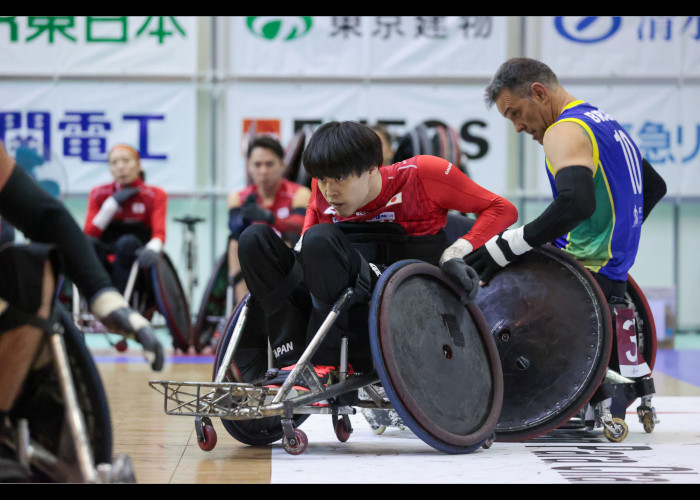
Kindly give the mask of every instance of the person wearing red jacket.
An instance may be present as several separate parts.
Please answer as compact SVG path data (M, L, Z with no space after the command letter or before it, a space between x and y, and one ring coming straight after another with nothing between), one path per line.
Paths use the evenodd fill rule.
M163 189L145 183L139 154L133 147L123 144L117 144L109 151L108 162L114 181L93 188L89 195L84 231L93 241L96 249L104 265L111 273L115 285L122 293L126 286L130 270L138 254L138 262L141 267L151 267L164 247L166 233L167 195Z
M307 209L302 237L293 250L284 246L268 226L251 226L242 233L239 243L239 255L244 276L251 294L266 319L254 331L241 337L240 348L263 352L269 339L279 377L289 373L306 346L306 339L315 333L341 294L351 286L354 290L350 304L338 316L311 360L320 375L338 365L340 337L347 336L350 365L359 372L371 368L368 327L368 303L382 267L404 259L419 259L439 266L464 289L472 300L478 290L478 277L463 258L517 221L517 210L509 201L481 187L448 161L432 156L421 155L384 167L381 142L374 130L357 122L327 122L315 131L304 153L304 166L312 179L312 193ZM449 209L478 215L470 230L450 244L444 232ZM382 252L372 253L372 237L368 244L357 244L350 236L353 226L378 235L392 233L398 238L393 245L390 237ZM259 355L251 352L250 360Z
M0 216L22 232L31 242L21 244L7 243L0 246L0 422L4 419L15 403L27 375L32 366L47 361L36 354L45 339L44 334L52 330L56 309L60 307L54 299L59 274L65 274L78 288L85 298L90 310L99 320L113 331L140 342L152 360L152 368L159 372L163 366L163 349L148 321L130 307L125 299L113 286L109 276L99 261L85 235L63 203L48 193L12 159L0 140Z
M308 188L284 178L285 165L283 148L273 137L262 136L253 140L248 146L246 166L247 172L252 182L242 190L232 193L228 199L230 233L228 251L229 281L234 287L236 298L240 300L248 291L242 276L238 255L238 240L242 231L250 225L256 223L265 224L271 227L275 233L291 246L299 239L304 222L304 216L310 193Z

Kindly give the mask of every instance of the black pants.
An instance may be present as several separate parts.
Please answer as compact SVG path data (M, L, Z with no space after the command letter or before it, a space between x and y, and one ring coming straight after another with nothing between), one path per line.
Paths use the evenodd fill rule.
M112 278L113 285L122 293L124 294L133 263L136 259L138 250L144 246L142 242L135 234L125 234L117 238L112 244L107 244L95 238L89 238L92 242L99 259ZM110 256L113 256L113 261L110 261Z
M33 317L41 304L44 275L44 263L49 262L52 268L55 282L57 281L62 268L62 261L59 253L53 245L40 243L20 244L9 243L0 246L0 297L16 310L0 312L0 333L24 325L25 313ZM15 314L18 310L22 314Z
M258 321L258 332L245 328L241 347L263 348L268 336L276 367L282 367L296 362L336 301L347 288L354 287L362 265L362 259L341 231L332 224L318 224L308 229L304 235L302 249L298 256L267 225L255 224L244 230L239 239L239 258L244 278L251 295L263 313L264 321ZM311 361L315 364L338 365L341 337L347 335L349 342L349 361L357 371L372 367L368 333L368 295L355 294L355 302L341 312Z
M624 299L627 287L627 281L615 281L599 273L592 273L598 284L602 290L608 302L613 304L616 300L620 300Z

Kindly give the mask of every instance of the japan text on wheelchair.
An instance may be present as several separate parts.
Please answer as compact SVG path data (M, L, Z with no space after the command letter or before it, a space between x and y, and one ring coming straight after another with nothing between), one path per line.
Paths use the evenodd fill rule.
M83 334L57 299L48 321L35 321L44 331L44 341L36 358L51 362L35 363L25 380L21 392L7 416L0 424L0 481L66 483L80 482L93 483L109 483L136 482L130 459L127 455L112 456L112 430L108 401L96 366L85 344ZM13 306L4 302L6 312Z
M186 353L193 341L192 325L188 301L173 264L166 252L161 252L155 264L147 268L140 268L138 262L133 262L124 295L131 307L149 321L153 319L155 311L161 315L172 338L172 347ZM128 342L121 338L116 342L112 343L109 330L94 318L74 284L64 278L59 286L58 298L65 308L71 311L75 322L79 329L86 333L103 333L114 347L119 351L126 351Z
M321 384L309 360L353 291L349 289L338 300L281 387L266 386L262 378L271 360L253 372L239 369L243 360L236 348L246 333L247 316L256 310L254 298L248 295L238 304L225 325L214 362L212 382L151 381L151 386L165 396L165 413L194 417L200 447L207 451L214 448L217 438L211 418L220 418L225 429L241 443L264 446L282 439L283 448L292 455L305 452L309 439L299 427L311 413L330 414L337 438L345 442L352 431L349 417L359 408L378 435L388 424L408 428L431 447L446 453L468 453L491 446L494 441L524 441L573 424L588 432L601 426L608 441L623 441L629 431L624 419L625 409L641 396L638 417L648 433L658 421L651 400L654 390L651 375L656 349L655 329L650 310L639 287L630 276L624 302L609 305L591 273L562 250L547 246L535 249L499 272L473 301L466 301L463 292L435 265L413 259L399 260L385 269L371 294L369 319L373 371L347 374L347 343L339 347L339 371L329 386ZM292 386L301 379L310 390L297 393Z
M310 360L338 316L351 301L354 292L350 288L340 296L281 386L270 386L264 376L269 367L268 355L251 362L238 347L250 328L257 310L256 299L248 295L239 303L227 323L215 357L213 383L152 381L151 386L165 394L166 414L194 416L201 449L212 450L217 438L210 419L220 417L226 430L240 441L252 445L266 445L281 439L284 449L293 454L302 453L308 445L307 436L298 426L311 414L330 414L336 435L341 442L347 440L352 432L350 417L359 408L396 409L410 428L430 446L447 453L466 453L490 444L502 400L502 376L494 342L474 302L467 302L466 293L436 266L417 260L399 260L386 269L375 286L369 306L369 326L373 368L362 372L349 372L347 340L338 346L338 370L328 385L319 381ZM427 361L417 368L408 364L405 359L428 357ZM301 379L309 390L298 392L294 385ZM426 309L437 314L425 314Z

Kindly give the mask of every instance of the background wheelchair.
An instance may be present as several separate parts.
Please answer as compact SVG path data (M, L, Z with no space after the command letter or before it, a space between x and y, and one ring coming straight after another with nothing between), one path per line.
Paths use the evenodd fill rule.
M156 264L146 269L140 269L137 262L133 264L124 294L131 307L151 322L156 311L162 316L172 338L172 347L186 353L193 342L193 332L188 301L171 260L165 252L161 252ZM80 296L75 287L70 281L63 279L58 290L58 299L72 313L75 324L85 333L103 333L109 336L109 331L90 314L84 299ZM126 341L122 339L113 344L120 352L127 349Z
M220 418L225 429L238 441L253 446L264 446L282 439L282 447L292 455L302 454L308 447L308 436L299 428L310 414L330 414L336 437L344 443L352 432L351 417L358 407L396 411L408 427L427 444L441 452L455 454L469 453L491 444L503 397L502 373L495 343L477 306L439 268L421 261L403 260L388 267L380 277L372 295L369 309L370 343L374 369L364 373L348 373L347 338L339 348L339 371L330 384L321 384L309 361L328 330L353 293L350 288L339 298L286 380L280 387L266 385L264 375L271 366L269 355L262 355L251 361L237 349L250 319L261 313L254 299L248 294L237 306L227 323L216 353L211 383L152 380L149 385L165 396L165 414L194 417L200 449L208 451L215 447L217 439L211 419ZM297 392L293 384L302 379L309 390ZM359 397L360 388L369 396L366 400Z
M658 420L651 401L654 390L652 373L656 351L656 335L653 317L642 291L630 275L625 300L617 304L609 304L591 273L568 254L552 246L545 246L529 252L497 273L489 284L481 289L476 300L488 323L500 355L504 380L504 403L495 434L498 441L521 441L533 438L560 427L593 429L601 426L608 441L618 442L627 438L628 426L624 419L626 409L638 398L642 398L636 413L646 432L652 432ZM607 390L603 400L592 402L598 388Z
M225 252L215 263L211 276L205 288L193 326L192 343L196 352L201 353L208 345L216 349L227 320L231 315L234 306L237 302L235 297L233 288L228 281L228 259Z
M61 483L131 483L136 481L130 459L127 455L112 456L112 436L111 419L106 395L98 371L79 331L69 314L60 303L56 302L51 323L52 331L45 333L46 342L42 349L48 350L52 361L45 366L30 371L19 397L0 431L0 464L5 471L15 467L15 481Z

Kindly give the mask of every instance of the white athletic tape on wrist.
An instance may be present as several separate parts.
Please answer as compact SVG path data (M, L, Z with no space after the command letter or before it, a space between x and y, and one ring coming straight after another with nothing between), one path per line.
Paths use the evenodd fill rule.
M98 295L92 302L90 309L98 319L105 319L113 312L121 308L129 308L129 305L121 293L113 290L106 290ZM129 314L129 323L136 331L145 326L150 328L150 323L141 315L137 312L132 310Z
M107 316L112 312L120 308L129 306L122 294L114 290L107 290L100 293L95 297L90 305L91 310L99 319L108 317Z
M507 231L504 232L502 237L507 241L512 252L516 255L522 255L533 248L524 240L524 225L516 229Z
M93 218L92 223L101 230L104 230L113 218L119 207L119 205L115 199L111 196L104 201L97 215Z
M497 264L502 267L505 267L509 262L505 257L502 251L496 242L499 236L497 235L487 241L484 245L488 252Z
M132 310L129 315L129 322L136 331L138 331L142 328L151 326L149 322L142 315L137 312Z
M158 238L152 238L145 246L146 249L151 250L157 253L161 252L163 248L163 242Z
M455 258L463 258L467 255L473 250L473 246L470 242L463 238L459 238L449 247L444 251L440 259L440 266L446 261Z
M293 249L294 251L299 252L301 251L303 236L302 234L299 240L298 240Z

